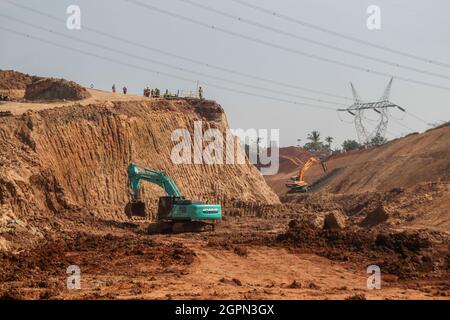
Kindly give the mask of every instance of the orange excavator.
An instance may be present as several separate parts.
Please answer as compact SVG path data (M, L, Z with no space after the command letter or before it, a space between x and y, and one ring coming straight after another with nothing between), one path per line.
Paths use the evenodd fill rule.
M295 177L290 178L287 182L286 185L289 189L288 193L306 192L308 191L309 185L305 180L304 182L304 174L312 165L320 163L324 172L327 172L327 168L326 163L319 159L314 157L311 157L300 169L299 175Z

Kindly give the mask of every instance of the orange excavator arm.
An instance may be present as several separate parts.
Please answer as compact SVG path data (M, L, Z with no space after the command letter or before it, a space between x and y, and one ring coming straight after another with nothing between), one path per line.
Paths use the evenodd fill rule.
M318 159L314 157L311 157L302 167L300 170L298 178L299 181L302 182L304 181L304 175L307 170L313 165L317 163L321 163L322 162Z
M305 192L307 191L309 186L307 185L309 184L304 181L304 176L306 172L309 168L315 164L320 163L324 172L327 172L327 168L326 163L317 158L313 157L312 157L308 159L308 160L300 169L299 173L297 177L293 177L287 181L286 186L291 190L288 192Z

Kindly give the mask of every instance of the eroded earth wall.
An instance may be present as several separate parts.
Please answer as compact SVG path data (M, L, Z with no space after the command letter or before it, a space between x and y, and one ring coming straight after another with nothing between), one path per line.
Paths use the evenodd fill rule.
M20 116L0 117L0 201L2 208L22 217L38 215L57 214L64 210L84 210L93 215L108 219L124 219L123 209L129 199L126 171L128 163L135 162L141 165L164 171L175 180L186 197L197 200L226 202L236 199L270 204L279 203L278 197L273 193L255 167L249 164L219 165L198 165L190 164L174 165L171 160L171 151L175 143L170 140L174 129L185 128L192 132L195 121L203 121L204 129L211 127L223 131L228 127L224 111L216 102L195 100L157 100L153 101L108 102L86 106L76 105L26 113ZM156 207L157 198L163 194L162 189L144 183L144 197Z

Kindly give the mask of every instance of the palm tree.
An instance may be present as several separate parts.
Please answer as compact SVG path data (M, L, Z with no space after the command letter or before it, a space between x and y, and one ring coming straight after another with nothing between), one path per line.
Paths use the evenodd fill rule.
M327 141L328 147L331 151L331 145L334 139L333 137L329 136L325 138L326 143Z
M307 139L311 141L307 143L304 146L305 149L311 151L319 151L323 149L324 148L323 144L320 140L320 133L317 131L313 131L307 135Z
M314 144L318 144L320 141L320 133L317 131L313 131L307 135L307 139L311 141Z

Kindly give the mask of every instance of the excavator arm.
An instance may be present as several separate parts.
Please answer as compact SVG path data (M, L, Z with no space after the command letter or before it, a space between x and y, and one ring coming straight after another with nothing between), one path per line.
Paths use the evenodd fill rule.
M296 177L291 178L286 184L286 185L291 191L292 192L305 192L308 188L308 183L304 181L304 176L306 172L309 168L315 164L320 163L324 172L327 172L327 168L325 163L319 159L314 157L312 157L308 159L308 160L300 169L298 176Z
M130 191L131 196L133 201L138 201L140 196L141 181L146 181L152 183L161 187L164 189L168 196L170 196L182 198L183 196L181 192L174 181L169 177L162 172L161 172L147 168L142 168L132 162L128 167L128 175Z
M318 159L314 157L311 157L302 167L300 170L298 178L299 181L304 181L304 175L309 168L313 165L317 163L321 163L322 162Z

